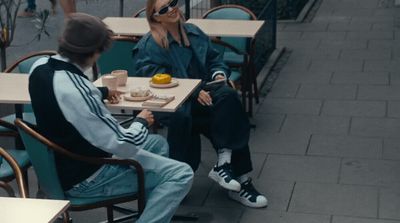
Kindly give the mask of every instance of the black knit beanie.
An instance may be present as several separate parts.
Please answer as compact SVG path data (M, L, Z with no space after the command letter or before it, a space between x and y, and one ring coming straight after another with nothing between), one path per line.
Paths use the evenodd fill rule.
M100 48L108 36L112 35L112 31L97 17L82 13L71 13L65 22L65 27L62 35L59 39L59 46L71 52L76 53L89 53L94 52Z

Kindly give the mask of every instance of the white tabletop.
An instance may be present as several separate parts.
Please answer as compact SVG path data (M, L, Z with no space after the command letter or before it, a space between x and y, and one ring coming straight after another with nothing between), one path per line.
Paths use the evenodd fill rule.
M0 103L15 104L29 104L30 102L30 98L28 89L29 75L25 74L7 73L0 73Z
M138 36L142 36L149 32L150 29L146 18L123 17L106 17L103 21L115 34L119 35Z
M52 222L69 207L70 203L69 201L61 200L34 199L4 197L0 197L0 223L20 223L24 222L37 223L41 223Z
M197 26L205 33L209 36L218 37L255 37L258 31L265 22L262 20L236 20L214 19L189 19L186 23L191 23Z
M152 111L169 112L175 112L179 107L192 93L199 84L200 84L201 80L197 79L177 79L179 84L175 87L169 88L156 88L150 87L150 78L138 77L129 77L128 80L127 85L123 87L119 87L118 90L124 91L129 96L129 90L138 87L145 87L150 89L152 93L161 95L165 94L170 95L174 95L175 99L162 107L143 107L142 104L144 102L137 102L127 101L122 99L118 104L108 104L107 102L107 107L112 108L120 109L137 110L142 110L143 108L147 108ZM97 86L102 86L101 78L100 78L93 83Z
M201 28L206 34L210 36L229 37L254 37L265 21L261 20L234 20L212 19L190 19L186 22L194 24ZM122 17L106 17L103 21L112 30L118 35L139 36L145 35L150 30L146 18Z
M174 95L175 99L163 107L159 108L148 108L153 111L173 112L188 98L201 81L197 79L178 79L179 85L173 88L161 89L149 87L150 78L130 77L129 76L127 86L119 88L120 90L128 92L132 88L141 86L148 87L155 94L167 94ZM31 103L28 87L29 75L25 74L9 73L0 73L0 103L11 104L27 104ZM136 110L143 110L142 102L134 102L122 100L119 104L106 104L110 108ZM100 79L93 83L97 86L102 86Z

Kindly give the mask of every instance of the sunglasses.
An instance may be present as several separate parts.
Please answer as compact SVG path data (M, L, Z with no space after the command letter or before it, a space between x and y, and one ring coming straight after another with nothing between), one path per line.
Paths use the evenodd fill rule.
M166 5L162 7L159 11L154 13L154 14L152 15L157 16L163 15L170 11L176 6L177 6L178 0L173 0L171 1Z

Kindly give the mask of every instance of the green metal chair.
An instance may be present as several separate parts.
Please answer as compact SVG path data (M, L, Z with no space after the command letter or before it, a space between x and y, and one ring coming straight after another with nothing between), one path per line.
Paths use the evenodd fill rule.
M237 72L240 71L242 98L244 106L246 107L246 95L248 98L248 111L250 115L252 115L253 105L253 95L255 98L257 104L259 102L258 91L254 69L252 65L252 58L254 50L254 38L232 37L221 37L220 40L232 46L231 48L227 48L224 53L223 56L224 61L232 68L234 74L233 78L239 78ZM245 20L257 20L257 17L248 9L239 5L228 4L216 7L209 10L202 15L203 19L222 19ZM232 47L234 48L237 50L232 50Z
M8 115L0 118L3 122L0 122L0 136L8 136L17 137L16 129L12 127L16 116L21 116L18 118L22 118L32 123L36 123L35 117L33 113L31 105L16 105L15 107L16 113L14 114ZM10 73L14 71L18 73L24 74L28 74L34 62L40 58L47 56L51 56L56 54L58 52L52 51L39 51L26 55L22 57L4 71L6 73Z
M145 207L145 199L144 174L142 166L134 160L128 159L106 158L97 158L87 157L73 153L52 142L36 131L34 126L20 119L16 119L15 124L17 127L30 158L39 182L41 189L49 199L67 200L71 201L71 205L65 213L63 218L65 223L69 222L69 211L83 211L102 207L106 207L107 211L107 218L108 222L121 222L131 218L139 216L143 211ZM56 169L54 154L55 153L77 161L89 163L99 165L97 164L127 165L135 168L137 173L138 193L127 194L116 196L108 196L92 198L70 197L66 195L62 189ZM112 205L133 201L136 199L138 203L138 212L114 220L113 212L114 206Z
M146 18L146 8L143 8L141 9L134 14L133 13L132 17L141 18Z
M138 41L137 37L121 36L113 36L113 43L111 48L101 54L100 58L97 60L94 72L97 76L99 76L110 73L114 70L118 70L123 69L128 71L128 76L135 76L136 71L135 64L133 60L132 53L133 48L135 47Z
M26 170L30 167L30 161L27 152L22 150L6 150L0 147L0 187L4 189L10 197L15 197L15 193L11 186L8 183L15 179L19 188L20 196L26 198L28 194L26 185L25 180L26 179L24 174L28 174Z

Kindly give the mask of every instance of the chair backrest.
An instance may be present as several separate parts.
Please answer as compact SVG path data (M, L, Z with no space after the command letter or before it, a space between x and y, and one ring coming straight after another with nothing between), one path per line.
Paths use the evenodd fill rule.
M128 71L128 76L135 76L136 70L135 64L133 60L132 51L136 45L138 41L138 39L134 37L120 36L112 37L114 41L111 48L101 54L100 58L97 61L97 66L99 69L99 73L102 75L109 73L114 70L118 70L123 69Z
M49 198L54 199L66 199L62 188L60 182L56 169L54 154L54 152L49 148L53 143L48 140L43 136L36 131L32 125L23 121L19 119L16 119L15 123L18 129L20 136L27 151L36 174L38 178L39 184L41 188L46 194Z
M141 18L145 18L146 16L146 8L143 8L141 9L134 14L133 13L132 17Z
M13 64L7 68L4 72L9 73L13 72L17 67L19 73L28 74L33 64L39 59L43 57L55 55L58 52L54 51L37 51L39 52L34 52L27 55L23 56ZM29 105L24 105L23 108L24 112L33 112L32 107L29 103Z
M206 19L223 19L244 20L257 20L256 16L250 10L243 6L237 5L227 4L229 5L222 5L211 9L204 13L203 18ZM220 39L233 46L239 50L243 52L247 52L250 42L249 38L237 37L223 37Z

